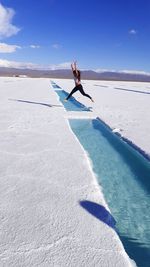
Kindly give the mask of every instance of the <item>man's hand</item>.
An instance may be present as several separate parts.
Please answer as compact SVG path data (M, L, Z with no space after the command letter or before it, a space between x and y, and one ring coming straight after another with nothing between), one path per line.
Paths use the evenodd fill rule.
M74 69L77 70L77 61L74 61Z
M71 65L72 71L77 71L77 61L74 61Z
M76 70L75 69L73 62L71 65L72 71Z

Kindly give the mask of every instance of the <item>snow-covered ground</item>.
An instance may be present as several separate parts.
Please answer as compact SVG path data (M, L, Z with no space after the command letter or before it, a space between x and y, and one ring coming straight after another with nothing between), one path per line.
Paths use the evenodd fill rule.
M81 206L80 201L87 201L98 204L101 208L109 210L105 201L101 190L92 171L88 157L70 128L67 118L74 117L99 117L113 128L119 128L123 134L150 155L150 146L149 142L150 124L148 110L150 99L150 94L143 94L150 91L149 84L120 82L88 81L83 81L84 88L87 93L91 94L95 101L94 104L77 92L74 96L85 105L92 107L92 112L67 112L59 101L58 97L51 86L49 79L11 78L0 78L0 153L1 157L0 164L0 266L6 267L63 266L86 266L118 267L131 266L131 262L123 247L121 242L115 231L105 223L90 214ZM52 79L65 90L69 92L74 85L72 80L64 80ZM113 89L118 88L131 89L140 93L127 90Z

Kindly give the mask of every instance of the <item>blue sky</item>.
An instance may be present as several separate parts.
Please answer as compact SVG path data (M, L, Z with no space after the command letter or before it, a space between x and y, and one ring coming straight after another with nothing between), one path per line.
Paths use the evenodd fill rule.
M78 0L74 1L66 0L45 0L41 1L33 0L0 0L0 66L20 66L46 68L60 68L69 67L71 61L76 59L81 69L88 69L99 70L97 69L140 71L149 72L150 38L150 0Z

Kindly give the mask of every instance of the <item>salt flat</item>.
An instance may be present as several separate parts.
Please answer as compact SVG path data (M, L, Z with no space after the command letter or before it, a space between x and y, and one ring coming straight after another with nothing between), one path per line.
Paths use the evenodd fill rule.
M131 82L109 81L92 81L84 80L83 85L85 92L91 95L95 101L94 105L90 102L88 98L84 97L78 92L74 94L74 97L87 106L92 106L92 112L87 114L82 114L83 116L94 117L99 117L112 128L114 129L116 128L121 130L120 133L125 137L131 141L137 146L143 150L150 158L150 118L149 114L150 100L150 83ZM74 84L72 80L64 80L54 79L55 82L68 92L73 88Z
M0 78L0 150L1 154L0 169L0 266L13 266L17 267L24 266L101 266L119 267L129 266L133 264L126 253L115 231L105 223L99 220L81 207L80 202L86 200L96 203L109 210L100 188L92 171L88 157L70 128L67 118L76 116L85 117L99 117L115 128L121 128L124 134L149 153L148 135L149 131L148 116L144 116L147 112L149 95L132 93L125 91L113 90L114 83L110 82L84 81L85 90L93 96L95 103L91 104L89 100L77 93L76 96L78 100L88 106L92 106L92 112L67 112L59 101L57 95L52 88L49 79L9 78ZM53 80L68 92L74 84L71 80ZM109 86L100 88L99 85ZM141 91L146 90L142 86ZM144 134L144 138L140 135Z

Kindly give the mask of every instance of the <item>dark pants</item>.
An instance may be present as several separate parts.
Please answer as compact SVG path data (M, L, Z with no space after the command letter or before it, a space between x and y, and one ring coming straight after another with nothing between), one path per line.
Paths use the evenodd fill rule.
M86 94L83 89L83 86L81 85L77 85L70 93L66 99L68 100L72 95L73 94L77 91L79 90L82 95L87 97L91 99L92 99L90 95Z

